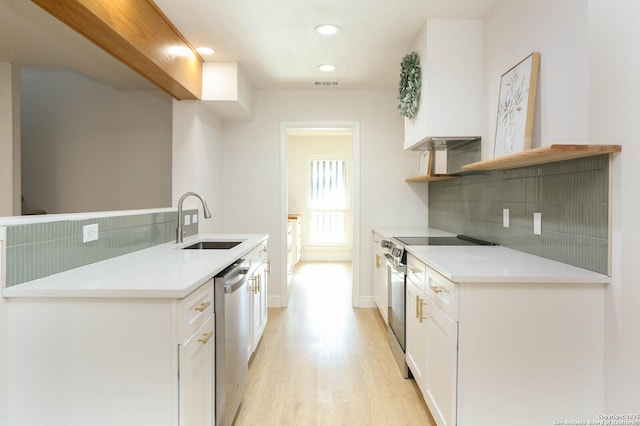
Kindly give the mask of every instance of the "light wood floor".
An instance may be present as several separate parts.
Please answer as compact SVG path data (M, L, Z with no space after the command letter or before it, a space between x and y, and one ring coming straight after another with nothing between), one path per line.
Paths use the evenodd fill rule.
M289 307L282 309L269 309L269 319L261 342L250 363L248 387L234 425L299 425L303 426L324 425L385 425L435 425L413 380L403 379L387 344L385 324L376 309L355 309L351 307L351 263L299 263L296 268L290 289Z

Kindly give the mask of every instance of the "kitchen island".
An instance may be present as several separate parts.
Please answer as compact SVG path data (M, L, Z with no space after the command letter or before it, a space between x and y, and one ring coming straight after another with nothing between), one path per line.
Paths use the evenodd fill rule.
M214 277L241 257L259 262L266 258L268 236L263 234L201 235L186 238L183 244L167 243L2 289L2 296L6 298L9 322L8 340L9 368L8 384L9 394L8 424L87 425L215 425L215 368L216 316L214 312ZM196 241L242 241L233 248L223 250L183 249ZM266 294L266 280L255 277L255 281L263 284L262 291L252 287L251 293Z
M182 244L171 242L59 273L18 285L1 289L1 295L6 298L27 297L65 297L76 298L81 297L102 298L183 298L213 277L234 261L245 255L262 242L267 240L268 235L260 234L200 234L186 238ZM182 249L196 242L205 240L228 241L242 241L242 243L230 249L222 250L188 250Z

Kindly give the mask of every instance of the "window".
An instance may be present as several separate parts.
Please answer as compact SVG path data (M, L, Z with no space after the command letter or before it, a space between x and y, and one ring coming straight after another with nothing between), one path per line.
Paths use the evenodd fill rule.
M347 210L348 206L346 179L346 160L312 160L310 178L310 199L309 203L310 215L310 231L309 240L311 244L343 244L347 242L346 231Z

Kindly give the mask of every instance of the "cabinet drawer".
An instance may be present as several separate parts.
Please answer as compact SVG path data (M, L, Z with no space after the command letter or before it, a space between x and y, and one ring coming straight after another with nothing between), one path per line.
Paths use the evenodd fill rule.
M458 286L430 268L426 267L426 277L425 292L428 297L454 321L458 321L458 300L459 290Z
M422 262L410 254L407 257L407 280L415 284L421 291L425 292L426 274L426 265Z
M199 329L182 344L178 345L179 371L179 383L178 387L179 395L179 426L206 425L211 425L215 424L215 316L210 316Z
M267 241L265 241L250 251L245 257L248 262L248 267L252 270L261 264L267 262L268 258L268 252Z
M178 300L178 338L180 344L184 343L214 312L214 301L213 280L211 280L190 294L186 298Z

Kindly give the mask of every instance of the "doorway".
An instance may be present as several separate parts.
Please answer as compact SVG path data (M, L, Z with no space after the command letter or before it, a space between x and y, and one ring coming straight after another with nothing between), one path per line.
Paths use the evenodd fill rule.
M297 251L307 260L352 261L352 273L351 305L359 308L359 201L360 193L359 122L281 122L281 242L281 258L291 260L291 229L296 227L296 218L303 236L298 243L304 249ZM291 267L281 268L281 306L286 307L288 302ZM314 141L324 140L326 149L310 149ZM295 153L296 167L289 172L290 153ZM331 183L325 186L318 183L318 173ZM318 193L325 194L333 190L331 197L319 197ZM290 186L294 192L290 201ZM343 206L340 200L342 196L346 201ZM288 220L292 213L292 223ZM291 172L293 180L288 178Z

